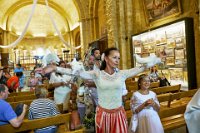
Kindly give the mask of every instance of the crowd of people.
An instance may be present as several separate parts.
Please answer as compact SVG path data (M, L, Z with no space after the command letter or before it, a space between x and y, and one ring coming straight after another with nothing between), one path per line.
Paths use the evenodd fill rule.
M36 119L53 116L60 114L56 104L63 104L63 110L66 112L70 112L77 110L78 117L72 117L72 123L75 119L79 119L81 124L85 124L84 119L91 113L95 113L95 131L98 133L126 133L130 132L143 133L164 133L164 130L158 114L160 106L155 93L149 90L150 84L152 82L157 82L159 78L155 65L160 62L151 63L151 66L147 64L140 67L137 67L125 70L121 70L118 68L120 61L120 54L118 49L113 47L105 50L102 57L100 50L96 48L92 50L90 54L88 54L82 63L85 67L77 70L72 75L73 68L70 64L58 59L57 55L51 54L46 55L46 65L42 68L36 68L30 73L30 77L27 81L28 88L30 86L30 91L34 91L37 99L33 101L28 109L27 105L23 105L22 112L18 117L8 102L5 101L8 95L17 89L23 89L24 81L23 69L19 63L14 71L15 76L11 76L8 68L1 69L0 74L0 125L8 124L9 123L15 127L19 127L23 120L27 110L28 110L28 120ZM151 69L151 73L148 75L145 74L140 76L138 80L138 91L134 92L131 101L131 108L133 115L129 126L128 124L123 104L123 96L127 94L125 79L135 76L147 69ZM35 133L55 133L57 130L56 124L55 125L35 130ZM39 86L47 81L50 87L54 89L54 101L49 99L47 88ZM75 122L74 128L79 125Z

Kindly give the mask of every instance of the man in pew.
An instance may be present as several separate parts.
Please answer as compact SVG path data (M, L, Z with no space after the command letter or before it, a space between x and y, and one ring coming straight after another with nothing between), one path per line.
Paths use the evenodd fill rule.
M37 99L32 102L29 109L28 119L37 119L49 117L59 115L57 114L61 114L60 113L57 106L56 106L55 102L47 98L48 94L48 90L42 87L39 87L35 89L35 94L37 98ZM37 129L36 128L35 133L56 133L57 129L58 128L54 125L52 126L46 127L41 129Z
M19 127L23 121L24 117L26 113L27 107L28 106L24 104L22 114L17 117L16 113L14 111L10 105L10 104L5 101L5 99L7 99L9 93L8 89L5 85L1 84L0 85L0 125L8 124L9 123L14 127Z

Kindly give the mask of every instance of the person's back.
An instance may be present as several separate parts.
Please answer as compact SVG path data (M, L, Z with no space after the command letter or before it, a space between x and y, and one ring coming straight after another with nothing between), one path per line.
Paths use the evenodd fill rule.
M36 88L35 92L36 96L39 99L34 100L31 104L29 110L28 118L31 120L32 119L36 119L49 117L54 116L58 114L60 114L56 105L55 102L45 97L49 94L45 88ZM35 133L55 133L57 129L57 127L53 125L54 126L51 126L40 129L35 130Z

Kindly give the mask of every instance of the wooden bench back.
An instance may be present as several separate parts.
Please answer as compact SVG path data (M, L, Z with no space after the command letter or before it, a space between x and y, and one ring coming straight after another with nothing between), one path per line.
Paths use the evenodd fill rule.
M34 95L28 95L26 96L16 96L15 98L15 102L28 100L32 100L36 99L36 96Z
M160 82L151 82L150 87L151 88L158 88L160 86Z
M30 106L30 104L34 101L32 100L24 100L26 101L15 102L11 102L10 104L13 109L15 109L18 104L22 103L27 105ZM59 108L60 113L63 113L63 104L57 104L58 110Z
M130 100L133 94L133 92L128 92L126 96L126 99L129 100Z
M16 102L20 101L31 100L36 99L36 96L34 94L32 95L18 96L9 97L5 100L8 102Z
M16 92L10 93L8 97L19 96L32 95L34 94L34 92L28 91L26 92Z
M57 125L64 124L65 126L65 131L68 131L69 129L69 125L70 121L71 113L67 113L69 114L61 114L56 116L45 118L30 120L24 120L24 121L20 127L19 128L15 128L13 127L9 124L1 126L0 127L0 131L3 133L10 133L26 131L38 129L46 127L53 125Z
M184 114L184 113L186 109L187 104L183 104L185 105L182 105L170 108L162 109L164 110L159 111L159 115L161 119L164 118L169 117L174 115L183 114Z
M172 92L179 92L181 87L180 83L179 85L167 86L150 89L153 91L158 95L159 94L167 93Z
M176 93L172 93L170 97L169 104L168 108L169 107L170 107L171 102L175 100L179 100L179 99L187 97L193 97L193 96L197 91L197 89L192 89L194 90L185 91Z

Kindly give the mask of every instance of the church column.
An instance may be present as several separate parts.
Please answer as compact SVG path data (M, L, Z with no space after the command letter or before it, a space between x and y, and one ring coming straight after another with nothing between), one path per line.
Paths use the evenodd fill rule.
M7 66L8 65L9 53L9 49L6 48L5 50L5 48L1 50L1 65L3 66ZM2 33L3 35L2 36L2 40L3 44L1 45L6 45L10 44L10 35L7 31L3 31Z
M132 2L134 1L130 0L126 0L125 3L125 16L126 32L126 36L125 41L126 39L126 50L124 51L130 51L132 46L131 36L133 33L133 29L136 27L133 27L133 4ZM131 55L131 52L126 52L126 67L129 68L131 67L132 57L130 57L134 55Z
M88 28L89 30L88 23L87 19L81 19L80 22L80 36L82 47L82 52L81 50L82 55L80 56L84 57L84 55L87 49L88 49L89 39L89 32Z
M118 30L119 34L118 32L119 44L119 48L121 55L120 66L122 69L125 68L126 64L126 60L128 51L126 51L126 46L127 46L126 42L125 38L126 40L126 30L125 15L125 4L123 0L117 0L117 12L118 28L119 26Z
M116 7L117 9L116 4L116 0L105 0L106 12L106 21L107 19L106 23L108 38L108 47L110 47L115 46L119 48L118 39L118 31L117 18L116 14L117 12Z

